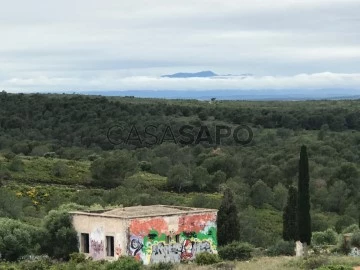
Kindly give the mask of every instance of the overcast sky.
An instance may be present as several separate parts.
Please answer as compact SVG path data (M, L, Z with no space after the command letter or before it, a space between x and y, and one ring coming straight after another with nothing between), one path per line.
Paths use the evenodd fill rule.
M103 0L64 0L60 1L38 0L0 0L0 90L14 91L107 90L123 90L174 89L178 90L199 89L260 89L275 88L284 89L345 87L360 91L360 0L207 0ZM194 72L202 70L211 70L219 74L234 74L251 73L256 76L244 79L236 77L225 79L179 79L159 78L164 74L179 72Z

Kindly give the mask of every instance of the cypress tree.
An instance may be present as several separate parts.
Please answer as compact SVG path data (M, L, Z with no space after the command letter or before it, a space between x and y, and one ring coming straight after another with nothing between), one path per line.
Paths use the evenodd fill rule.
M218 212L217 219L217 229L218 245L223 246L230 243L234 241L239 241L240 237L239 228L239 224L237 208L234 202L233 195L230 189L228 187L224 192L224 196L220 207Z
M290 186L288 192L287 204L286 205L284 209L283 216L283 240L288 241L296 241L297 239L297 191L296 187L292 186Z
M299 164L299 171L298 192L297 215L298 233L297 238L301 243L305 243L309 246L311 243L311 238L312 234L311 229L310 204L309 185L309 173L307 151L306 146L303 145L301 148Z

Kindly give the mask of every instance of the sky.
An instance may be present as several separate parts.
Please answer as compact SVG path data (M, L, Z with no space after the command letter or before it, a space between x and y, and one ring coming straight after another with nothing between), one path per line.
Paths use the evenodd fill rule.
M345 88L360 92L360 0L180 0L154 0L150 1L136 0L67 0L57 1L35 0L0 0L0 90L16 92L111 90L199 90L286 89L293 90L306 89ZM218 74L236 74L250 73L254 76L244 78L237 76L213 78L170 79L159 76L179 72L196 72L210 69Z

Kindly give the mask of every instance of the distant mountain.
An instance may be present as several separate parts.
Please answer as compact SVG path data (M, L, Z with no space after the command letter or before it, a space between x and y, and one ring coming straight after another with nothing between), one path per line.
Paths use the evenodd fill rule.
M163 75L160 77L173 78L185 78L202 77L211 77L218 76L217 74L211 71L200 71L202 72L190 73L178 73L167 75Z

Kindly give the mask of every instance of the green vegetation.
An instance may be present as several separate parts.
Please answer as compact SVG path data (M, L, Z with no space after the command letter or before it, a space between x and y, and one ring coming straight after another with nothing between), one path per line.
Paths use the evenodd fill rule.
M298 194L297 213L297 229L298 231L296 240L298 240L302 243L307 243L309 246L311 243L311 239L312 233L311 228L310 205L309 180L310 182L309 173L309 166L308 161L307 150L306 146L302 146L301 148L299 166Z
M267 251L267 255L272 256L291 256L295 255L295 243L292 241L288 241L280 240L277 242L272 246L271 245Z
M328 245L336 245L338 238L338 234L332 229L328 229L322 232L314 232L312 236L313 245L317 246Z
M252 256L251 254L253 250L253 247L247 243L233 242L229 244L221 247L219 247L218 252L221 259L226 260L247 260L251 258Z
M220 206L217 218L217 234L218 242L219 246L223 246L231 243L234 241L239 241L240 237L239 230L239 222L237 214L238 214L231 190L227 188L224 193L224 197Z
M216 101L212 103L192 100L173 100L122 98L108 98L95 96L22 94L15 95L2 92L0 98L0 216L18 223L46 234L51 228L45 226L43 220L51 210L82 209L101 209L120 206L163 204L213 208L219 209L228 188L233 192L232 208L239 221L233 223L230 241L224 238L219 225L219 239L225 239L228 244L234 239L249 243L255 247L270 250L272 254L285 254L290 244L279 240L294 240L294 210L295 193L292 187L296 186L299 178L309 180L305 195L311 197L305 209L310 209L311 227L314 232L314 245L326 246L334 243L333 236L337 233L358 231L360 177L360 104L360 100L283 102ZM179 129L185 125L194 126L189 135L197 136L201 125L206 126L214 139L217 125L233 126L245 124L252 128L254 138L248 145L239 145L230 137L221 139L221 145L205 142L197 144L174 143L172 136L168 133L160 144L167 126L171 126L176 141L180 140ZM124 134L117 135L125 138L134 124L143 143L133 139L129 144L111 144L107 137L109 129L117 125L124 125ZM30 246L24 241L22 255L43 255L43 245L35 239L36 244ZM302 145L307 145L308 167L299 170L299 151ZM78 269L105 269L100 263L85 261ZM52 251L51 257L65 258L75 249ZM149 125L157 126L150 137L144 128ZM67 232L64 239L71 239L71 233ZM148 144L156 137L158 142ZM5 241L17 242L16 238Z
M294 186L290 186L288 192L288 196L287 203L284 209L283 216L283 239L286 241L296 241L297 239L297 231L298 233L297 224L297 190Z
M218 256L219 255L208 253L198 253L195 259L196 264L201 265L210 265L218 263L220 260Z

